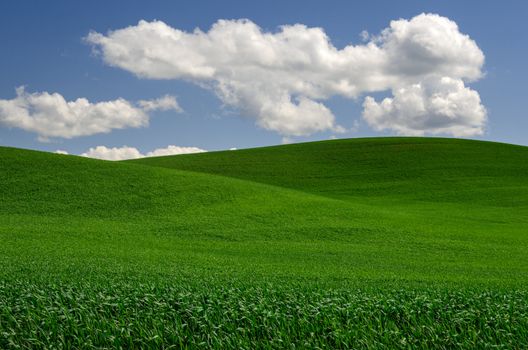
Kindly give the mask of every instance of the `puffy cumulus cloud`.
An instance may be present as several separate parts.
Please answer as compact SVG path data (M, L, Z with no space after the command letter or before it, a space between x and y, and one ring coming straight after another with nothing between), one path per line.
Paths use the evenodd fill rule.
M484 62L484 55L475 42L467 35L460 33L457 24L447 18L432 14L421 14L409 20L402 19L390 22L390 27L382 31L381 35L373 39L380 45L386 56L385 74L396 77L396 80L391 82L391 87L403 81L414 82L428 76L448 76L454 78L465 78L469 80L476 80L482 76L481 68Z
M71 139L75 137L92 135L99 133L107 133L114 129L121 129L131 127L137 128L148 125L150 112L157 110L166 110L171 109L181 111L174 97L170 96L165 96L160 99L147 101L139 101L137 105L122 98L111 101L93 103L84 98L68 101L59 93L50 93L46 92L30 93L26 92L23 86L16 89L16 97L9 100L0 99L0 124L10 127L14 127L38 134L41 140L56 137Z
M184 147L169 145L168 147L156 149L143 155L137 148L125 146L109 148L105 146L99 146L91 148L86 152L81 154L81 156L92 158L115 161L119 160L134 159L146 157L152 157L185 154L205 152L207 151L196 147Z
M266 32L249 20L219 20L206 32L199 29L187 32L174 28L160 21L141 21L136 25L103 34L92 32L86 38L107 64L127 70L140 77L154 79L183 79L213 90L225 105L236 108L244 115L254 118L259 126L279 133L286 137L309 135L315 132L329 130L335 132L345 131L336 122L332 111L323 104L325 100L336 95L352 98L373 92L390 90L401 91L401 86L412 86L433 79L440 81L445 77L460 83L477 80L481 77L484 55L475 42L468 35L462 34L455 22L435 14L421 14L409 20L401 19L393 21L379 35L363 34L363 43L338 49L332 43L322 28L310 28L301 24L281 26L276 32ZM464 121L470 116L463 116L470 108L457 110L453 122ZM425 125L436 124L432 120L443 114L430 115L426 113L419 116L429 121ZM478 93L463 87L455 91L473 96ZM436 86L441 88L442 84L430 84L428 92L433 97L438 91L429 91ZM370 107L373 98L366 98L365 105ZM394 118L393 113L385 113L385 118ZM449 134L455 128L445 128ZM416 123L407 129L414 130ZM457 132L467 125L463 123Z
M69 153L67 151L63 150L57 150L53 153L64 155L68 155Z
M464 137L478 135L483 133L486 120L486 110L481 104L480 98L477 92L465 87L461 80L444 77L440 79L427 79L421 83L406 85L393 89L393 98L386 98L378 103L371 97L367 97L364 102L363 117L367 123L377 131L392 130L402 135L444 134L449 134L459 137Z

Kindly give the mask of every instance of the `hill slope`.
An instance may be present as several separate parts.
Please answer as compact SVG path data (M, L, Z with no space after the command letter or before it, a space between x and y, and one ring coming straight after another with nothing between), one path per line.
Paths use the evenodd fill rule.
M358 214L367 210L358 206L342 206L340 202L295 191L218 176L88 159L84 158L5 148L0 148L0 191L2 198L0 205L0 256L7 261L5 272L25 265L63 273L63 268L107 272L115 269L147 274L158 272L177 275L190 268L192 274L204 269L216 268L222 273L253 273L260 265L263 273L269 272L273 264L288 266L282 273L291 273L298 269L305 269L302 263L309 258L302 253L321 249L316 241L326 240L337 249L336 241L345 241L351 238L333 231L343 228L352 232L359 230L371 221L366 214L360 223L357 219ZM293 250L291 256L282 256L276 246ZM306 272L310 275L317 273L316 269ZM256 261L255 268L247 264ZM339 216L348 217L342 221Z
M62 271L65 267L61 260L51 259L55 255L69 259L68 268L112 270L116 269L175 274L214 270L221 274L333 278L381 280L386 279L423 281L518 282L518 273L528 272L528 259L524 248L528 242L528 148L492 143L443 139L397 139L360 139L290 145L249 150L146 159L117 163L6 148L0 149L0 191L3 197L0 203L0 237L3 243L0 251L5 259L19 260L15 267L31 258L33 266Z
M484 348L524 348L528 346L528 301L526 287L528 280L528 147L445 139L394 139L344 140L120 162L113 162L0 147L0 348L278 348L367 348Z

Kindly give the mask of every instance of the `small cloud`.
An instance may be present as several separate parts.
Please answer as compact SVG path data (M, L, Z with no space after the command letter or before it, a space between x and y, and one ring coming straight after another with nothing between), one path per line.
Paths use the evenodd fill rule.
M283 138L282 136L281 143L284 144L290 144L294 142L293 138L288 137L284 136Z
M152 111L159 110L164 111L173 110L179 113L183 113L183 109L179 105L175 97L170 95L166 95L160 98L152 100L141 100L137 103L143 110L148 111Z
M91 148L86 152L81 154L81 156L92 158L107 160L118 160L135 159L144 157L137 148L125 146L109 148L105 146L96 146L98 147Z
M349 132L353 133L357 133L359 131L360 125L360 121L358 120L354 120L353 123L352 127L349 130Z
M207 151L196 147L185 147L170 145L165 148L159 148L145 154L142 154L137 148L125 146L109 148L105 146L99 146L91 148L86 152L81 154L81 156L105 160L110 160L114 161L131 159L135 159L147 157L152 157L173 155L205 152Z
M149 152L144 156L147 157L155 157L160 156L177 155L181 154L200 153L205 152L207 151L196 147L184 147L172 145L170 145L165 148L160 148L153 151Z
M370 38L370 33L369 35L368 31L364 30L360 33L360 37L363 42L367 42Z
M339 125L336 125L333 129L332 131L336 132L334 133L342 134L347 132L347 129Z
M57 150L53 153L64 155L68 155L69 153L67 151L63 150Z

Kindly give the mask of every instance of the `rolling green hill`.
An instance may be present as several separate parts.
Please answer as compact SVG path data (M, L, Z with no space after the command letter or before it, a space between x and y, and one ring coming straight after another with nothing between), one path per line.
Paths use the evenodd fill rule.
M443 202L490 204L499 206L528 205L528 151L526 147L482 141L436 138L364 138L305 143L232 151L228 151L164 157L136 159L130 162L169 168L215 174L285 187L334 198L357 200L373 198Z
M112 162L0 147L0 349L20 343L33 347L70 343L84 346L162 347L177 343L177 347L260 347L283 348L277 338L298 346L387 346L405 338L409 345L432 346L439 336L449 345L482 346L503 342L528 342L528 148L498 143L436 138L376 138L328 141L241 150ZM506 333L486 331L490 317L498 330L508 326ZM367 332L371 319L377 319L377 332ZM429 333L416 330L422 326L432 327ZM446 304L452 305L454 312L446 312ZM362 304L370 312L359 314Z
M351 235L352 220L345 224L339 240L350 237L352 245L367 238L374 255L384 254L382 261L400 251L389 264L393 268L406 263L412 256L418 258L407 267L414 274L423 267L430 272L441 273L439 280L446 281L451 274L449 266L460 273L462 281L490 278L491 260L502 267L510 266L516 271L511 274L501 269L495 271L502 277L511 276L518 281L518 273L528 265L525 259L524 243L528 236L528 147L480 141L434 138L371 138L328 141L251 149L143 159L128 161L132 163L227 176L272 185L339 201L342 207L358 206L375 219ZM383 275L392 268L384 267L377 272ZM476 268L472 273L466 270L470 265ZM398 271L396 278L404 278L402 271ZM509 248L513 246L521 249L516 253ZM333 230L327 227L322 229L328 234ZM346 214L340 219L347 220L351 216ZM498 256L497 252L504 252L505 256Z

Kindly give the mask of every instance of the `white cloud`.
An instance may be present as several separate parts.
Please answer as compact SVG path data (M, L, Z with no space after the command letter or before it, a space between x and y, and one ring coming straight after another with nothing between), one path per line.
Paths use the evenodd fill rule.
M281 143L284 144L290 144L295 142L293 138L285 136L283 136L281 140Z
M363 33L362 38L368 42L336 49L322 28L310 28L301 24L281 26L277 32L265 32L250 20L218 20L207 33L198 29L188 32L173 28L160 21L141 21L136 25L110 32L106 35L93 32L85 38L99 52L106 63L129 71L140 77L154 79L178 79L191 81L203 87L212 89L225 105L239 109L242 115L254 118L259 126L287 137L308 135L320 131L342 131L330 109L322 103L332 96L338 95L351 98L377 91L396 90L435 79L441 81L444 77L461 82L475 81L481 77L484 55L473 40L460 32L457 24L447 18L432 14L421 14L409 20L402 19L394 21L377 36ZM430 125L436 115L422 115ZM459 92L470 91L478 96L477 92L464 87ZM462 109L455 112L460 116L468 111ZM454 120L465 120L467 115ZM365 104L369 104L371 99L367 98ZM445 130L451 134L452 127ZM470 134L477 129L471 127ZM430 91L431 97L437 91ZM464 128L463 123L457 132Z
M64 155L68 155L69 153L67 151L63 150L57 150L53 153Z
M156 149L143 155L137 148L127 146L110 148L103 146L98 146L90 149L86 152L81 154L81 156L106 160L112 160L114 161L119 160L134 159L146 157L166 156L171 155L206 152L207 151L196 147L184 147L169 145L168 147Z
M165 110L169 109L180 110L174 97L166 96L158 100L146 101L140 101L137 106L133 103L121 98L111 101L92 103L83 97L69 102L59 93L40 92L36 93L27 93L23 87L18 87L16 91L16 97L9 100L0 99L0 124L21 129L38 134L41 141L52 137L71 138L109 132L114 129L121 129L131 127L137 128L147 126L149 121L149 112L156 110Z
M161 111L173 110L177 112L183 112L183 109L179 105L175 97L170 95L166 95L160 98L152 100L142 100L138 101L138 104L143 110L148 111L163 110Z
M361 39L363 42L367 42L369 40L370 36L371 35L367 32L369 31L364 30L359 34Z
M446 76L457 79L465 78L471 81L482 77L481 69L484 62L484 55L475 42L467 35L461 33L456 23L447 18L432 14L422 14L409 20L402 19L391 22L389 28L384 29L379 37L374 38L386 55L386 61L385 74L397 76L396 80L391 83L391 87L402 82L402 78L406 82L415 82L429 76Z
M102 159L107 160L116 160L135 159L145 157L136 148L132 147L125 146L121 147L108 148L105 146L96 146L98 147L91 148L86 152L81 154L81 156L92 158Z
M155 149L155 150L147 153L145 157L152 157L163 156L183 154L197 153L206 152L205 150L195 147L183 147L179 146L169 145L168 147L164 148Z
M401 135L413 135L417 136L427 134L449 134L459 137L479 135L483 133L486 120L486 111L480 102L480 98L477 92L465 87L461 80L444 77L440 79L428 79L419 84L404 85L392 90L394 98L386 98L379 103L370 97L365 98L363 116L367 123L377 131L392 130Z

